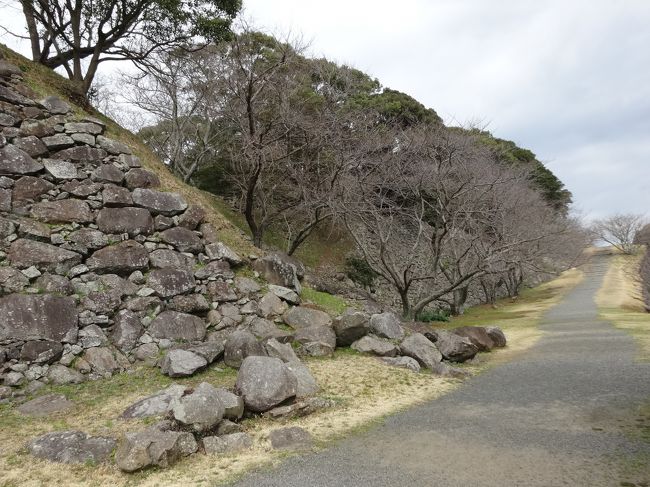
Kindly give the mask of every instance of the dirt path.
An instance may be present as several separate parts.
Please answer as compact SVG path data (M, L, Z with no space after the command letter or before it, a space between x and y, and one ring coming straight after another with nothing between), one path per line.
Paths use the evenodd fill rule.
M512 362L495 367L469 381L461 388L439 399L391 417L381 426L367 433L345 440L322 452L290 458L276 469L253 473L234 485L243 486L457 486L650 486L650 445L648 441L650 388L650 364L635 362L636 345L630 336L599 320L593 298L600 285L607 266L606 257L595 257L582 282L545 316L542 328L547 334L528 352Z

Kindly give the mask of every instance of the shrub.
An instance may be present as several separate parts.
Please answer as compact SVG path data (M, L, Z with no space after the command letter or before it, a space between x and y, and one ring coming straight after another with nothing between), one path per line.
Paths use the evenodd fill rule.
M368 288L372 286L378 274L374 272L367 262L364 259L355 257L348 257L346 260L345 270L348 277L356 283Z
M418 321L426 322L437 321L442 322L446 322L450 321L449 314L446 310L423 310L417 317Z

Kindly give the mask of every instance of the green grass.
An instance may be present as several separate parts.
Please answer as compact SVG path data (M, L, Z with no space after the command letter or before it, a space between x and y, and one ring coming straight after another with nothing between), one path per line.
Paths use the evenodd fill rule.
M320 292L304 286L301 294L302 300L310 302L321 308L328 313L335 316L342 314L350 305L342 298L324 292Z

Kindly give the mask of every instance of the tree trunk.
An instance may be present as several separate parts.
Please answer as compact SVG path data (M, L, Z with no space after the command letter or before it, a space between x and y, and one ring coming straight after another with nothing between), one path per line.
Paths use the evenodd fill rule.
M468 296L469 286L465 286L460 288L455 289L452 294L452 302L450 308L451 314L455 316L461 315L464 313L464 309Z

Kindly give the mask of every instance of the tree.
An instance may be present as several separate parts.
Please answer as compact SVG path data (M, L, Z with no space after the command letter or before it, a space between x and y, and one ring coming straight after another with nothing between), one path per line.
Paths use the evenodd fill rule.
M191 46L195 48L204 42L217 42L230 36L230 24L242 6L239 0L14 0L20 3L25 19L33 60L53 69L62 67L83 94L87 94L101 62L121 60L142 61L157 50Z
M636 249L634 242L636 234L645 226L645 216L637 214L620 214L620 213L606 218L594 221L591 227L593 233L595 237L611 245L625 254L633 254Z

